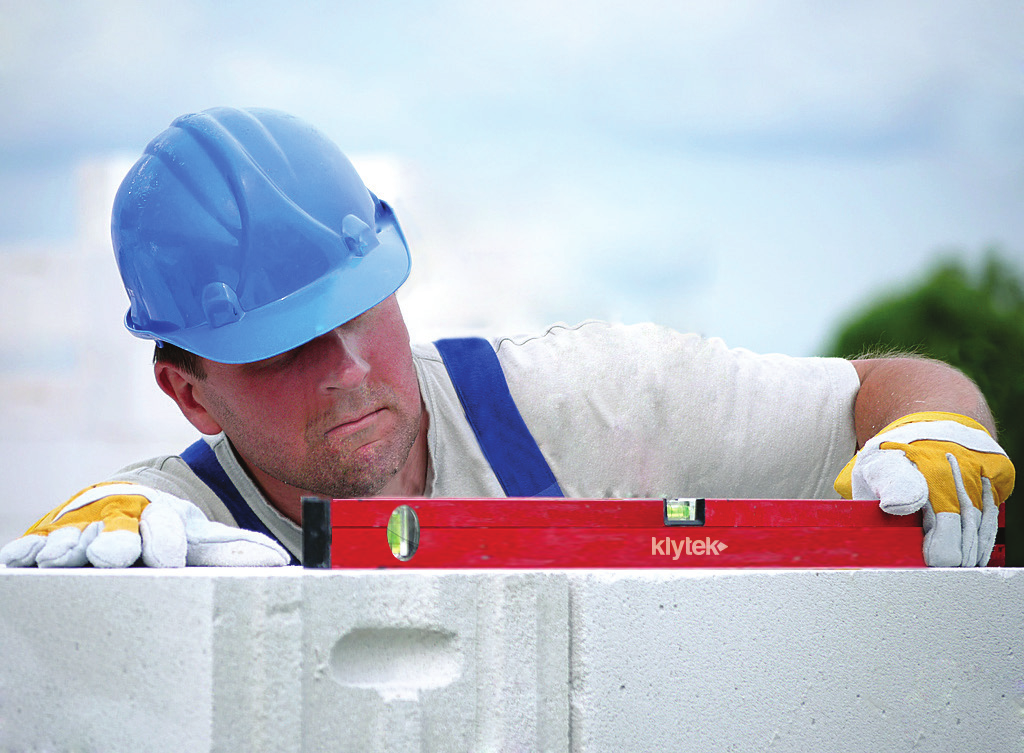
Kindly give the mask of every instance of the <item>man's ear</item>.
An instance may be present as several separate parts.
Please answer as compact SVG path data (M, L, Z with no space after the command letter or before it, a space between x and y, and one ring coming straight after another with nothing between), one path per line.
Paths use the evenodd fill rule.
M206 435L213 435L221 432L221 427L207 410L205 406L196 399L195 390L196 378L184 372L172 364L157 361L154 365L154 373L157 383L163 392L169 396L178 406L184 416L197 430Z

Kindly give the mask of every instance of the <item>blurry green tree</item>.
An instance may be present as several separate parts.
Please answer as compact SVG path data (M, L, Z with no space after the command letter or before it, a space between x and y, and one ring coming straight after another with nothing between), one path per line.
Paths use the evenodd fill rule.
M1024 276L994 248L974 271L954 258L944 258L913 285L878 298L840 324L826 355L849 357L899 351L935 358L956 366L975 381L987 399L996 420L1000 443L1019 469L1024 461ZM1024 566L1024 510L1011 503L1006 510L1007 565Z

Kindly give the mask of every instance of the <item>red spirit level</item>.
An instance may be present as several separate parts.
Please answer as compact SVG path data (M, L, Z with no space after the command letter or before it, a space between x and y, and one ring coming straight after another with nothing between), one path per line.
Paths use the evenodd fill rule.
M880 511L877 500L647 499L484 498L412 498L326 499L303 499L304 566L314 568L623 568L726 567L804 568L923 567L921 515L893 516ZM989 565L1003 564L1003 546L999 544Z

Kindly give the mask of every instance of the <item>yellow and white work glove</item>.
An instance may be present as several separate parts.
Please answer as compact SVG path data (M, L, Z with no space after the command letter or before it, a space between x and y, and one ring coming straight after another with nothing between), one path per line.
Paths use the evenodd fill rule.
M121 568L133 566L140 557L148 567L219 566L276 566L289 564L291 558L279 544L262 534L210 521L194 504L165 492L137 484L110 482L89 487L43 517L22 536L0 549L0 562L9 567L80 567L91 563L94 567Z
M998 527L998 508L1013 490L1015 473L1009 457L979 423L957 413L923 412L905 416L890 424L865 444L838 476L835 483L836 492L848 499L879 499L881 510L901 516L923 510L924 558L928 566L986 566L992 552Z

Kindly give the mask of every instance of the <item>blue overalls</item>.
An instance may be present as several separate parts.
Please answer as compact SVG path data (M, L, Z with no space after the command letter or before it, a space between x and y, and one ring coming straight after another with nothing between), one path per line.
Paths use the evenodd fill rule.
M467 419L487 460L507 497L563 497L562 493L552 472L514 403L498 359L490 343L482 338L456 338L440 340L435 343L465 411ZM181 453L181 457L201 480L220 498L241 528L256 531L275 539L273 535L244 500L218 461L212 448L201 438ZM293 556L293 564L299 564Z

